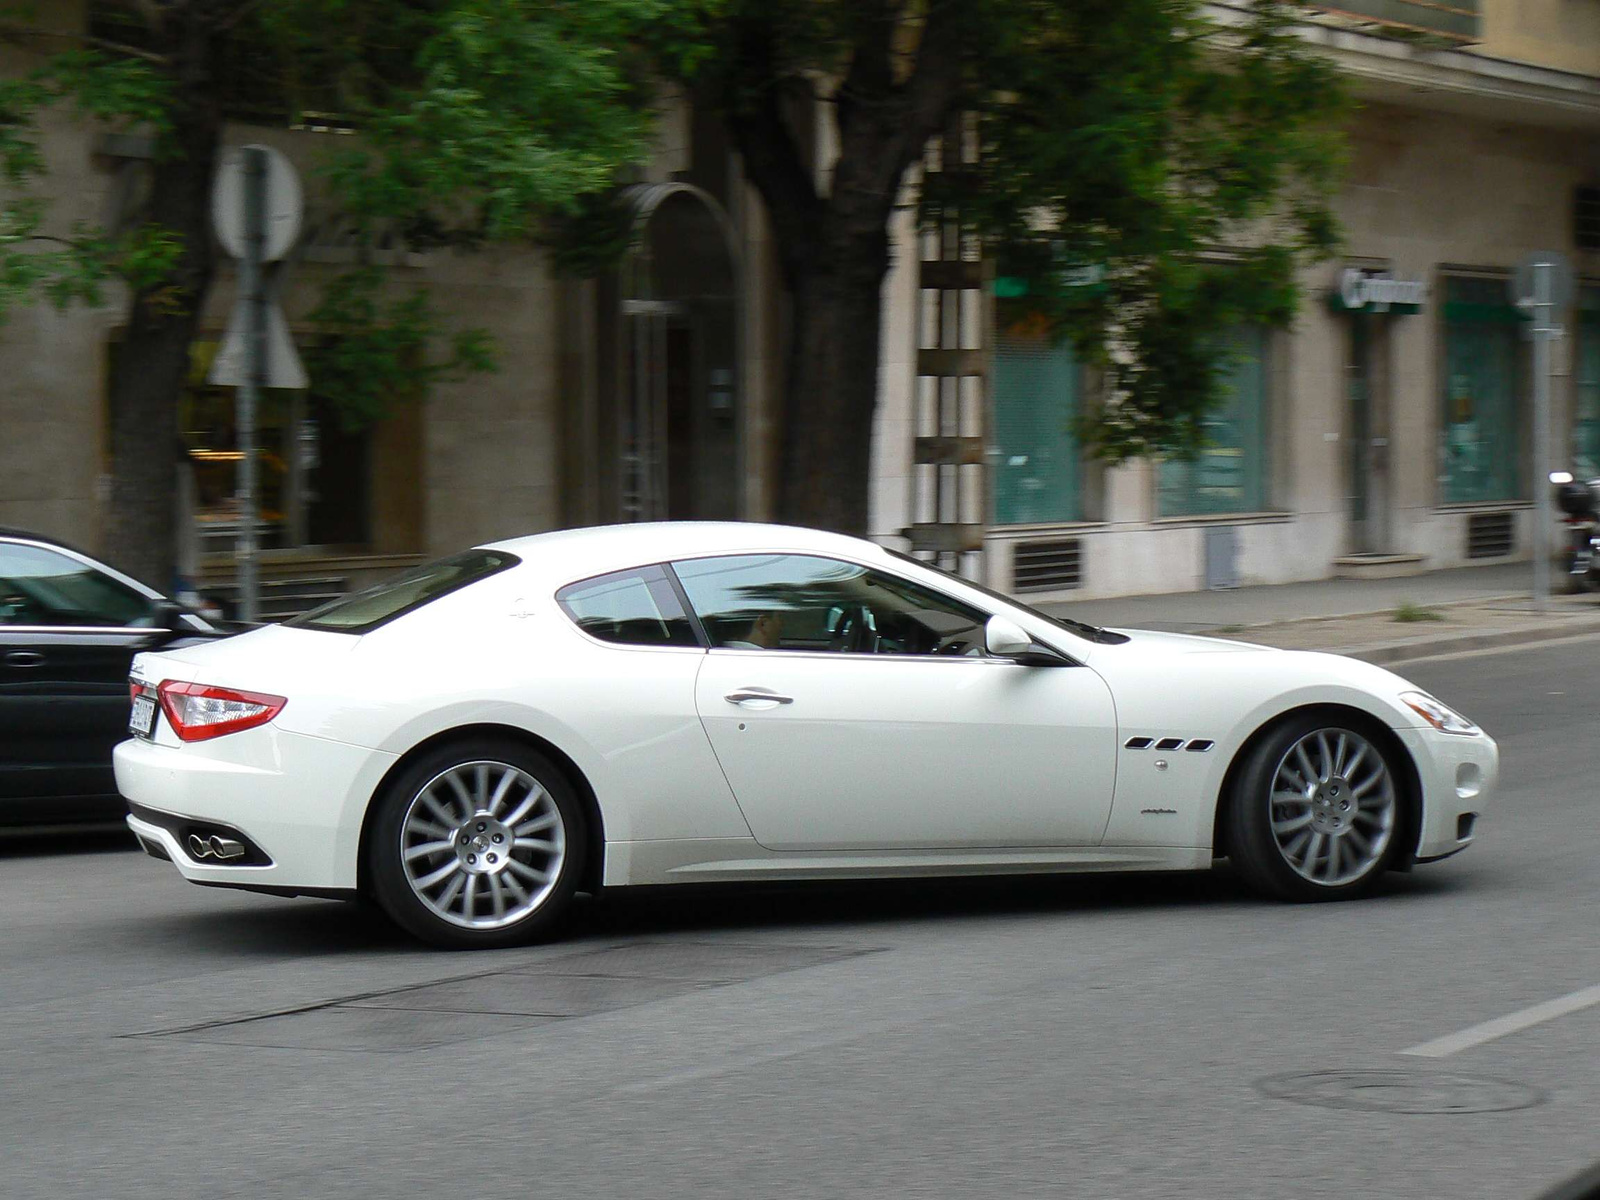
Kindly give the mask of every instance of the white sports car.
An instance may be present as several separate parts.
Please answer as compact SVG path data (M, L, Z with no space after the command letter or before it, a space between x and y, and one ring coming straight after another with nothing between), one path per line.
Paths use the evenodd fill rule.
M1386 872L1466 847L1498 775L1496 744L1468 720L1387 670L1346 658L1172 634L1106 630L1056 619L867 541L792 527L690 522L571 530L506 541L458 554L281 624L215 643L135 658L131 738L115 749L115 774L140 843L196 883L295 895L370 895L403 928L444 946L497 946L550 931L579 889L685 882L1036 872L1204 869L1224 855L1255 889L1295 901L1362 895Z

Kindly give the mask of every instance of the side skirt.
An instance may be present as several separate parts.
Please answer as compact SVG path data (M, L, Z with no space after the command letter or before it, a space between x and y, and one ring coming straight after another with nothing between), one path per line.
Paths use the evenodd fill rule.
M1049 847L930 850L785 852L767 850L749 837L607 843L602 884L606 887L776 879L817 880L991 875L1000 874L1198 870L1210 868L1213 856L1210 847Z

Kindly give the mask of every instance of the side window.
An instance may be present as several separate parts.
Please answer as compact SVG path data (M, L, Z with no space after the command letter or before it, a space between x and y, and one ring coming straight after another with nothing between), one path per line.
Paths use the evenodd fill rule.
M658 564L587 579L562 587L556 594L557 601L570 618L589 635L608 642L637 645L698 646L698 641L664 569Z
M62 553L36 546L0 542L0 624L17 625L122 627L148 623L152 613L151 599L106 574Z
M771 649L905 655L982 656L985 613L894 576L842 561L806 555L751 555L680 561L672 565L714 645L735 649Z

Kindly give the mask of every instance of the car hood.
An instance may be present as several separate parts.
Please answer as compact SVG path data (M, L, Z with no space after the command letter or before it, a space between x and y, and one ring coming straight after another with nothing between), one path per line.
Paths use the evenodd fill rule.
M1267 653L1284 653L1273 648L1245 642L1205 636L1159 631L1119 628L1111 631L1126 636L1129 640L1120 647L1122 653L1146 653L1166 656L1174 654L1208 654L1250 652Z

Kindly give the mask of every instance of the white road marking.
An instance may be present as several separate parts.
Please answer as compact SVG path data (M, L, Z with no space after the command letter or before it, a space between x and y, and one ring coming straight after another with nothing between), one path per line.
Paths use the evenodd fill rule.
M1440 1058L1516 1033L1536 1025L1600 1004L1600 984L1577 991L1403 1050L1398 1053L1414 1056Z

